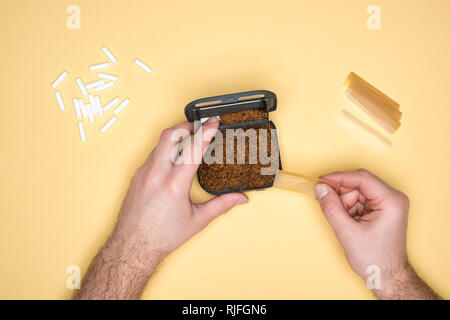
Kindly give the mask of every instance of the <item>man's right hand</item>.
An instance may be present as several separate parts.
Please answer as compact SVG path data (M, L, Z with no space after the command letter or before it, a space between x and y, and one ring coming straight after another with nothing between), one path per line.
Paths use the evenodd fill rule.
M315 189L317 198L324 214L334 231L343 248L348 261L353 270L364 279L371 275L376 269L380 271L380 288L373 289L374 294L380 299L432 299L439 298L416 274L408 262L406 251L406 237L409 200L405 194L392 188L376 176L365 170L338 172L322 176L321 180L330 184L322 183L318 184Z

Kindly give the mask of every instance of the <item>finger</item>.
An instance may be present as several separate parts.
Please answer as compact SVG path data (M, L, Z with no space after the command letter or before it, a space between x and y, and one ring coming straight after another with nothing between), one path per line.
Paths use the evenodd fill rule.
M366 199L360 192L359 194L359 199L358 201L363 204L365 204L367 200Z
M345 194L355 190L354 188L345 188L347 187L340 186L339 191L338 193L341 194Z
M348 210L349 215L353 217L357 216L355 215L361 216L367 213L367 212L364 207L364 205L359 202L356 202L354 206L349 209Z
M329 181L340 186L340 187L354 189L359 190L362 195L367 199L371 200L382 197L385 194L393 191L393 189L383 181L368 171L361 169L355 171L341 172L336 172L319 177L325 181Z
M245 194L241 193L230 193L215 197L206 202L198 204L194 204L194 212L195 216L194 218L199 229L200 230L210 223L212 220L220 215L225 213L235 206L235 205L247 203L248 202L248 198Z
M354 207L355 204L359 201L360 195L359 191L357 190L353 190L349 192L342 195L340 195L341 200L345 208L348 209Z
M359 202L357 202L356 206L357 210L357 214L360 216L361 216L367 213L363 204Z
M193 131L194 127L193 123L189 122L183 122L179 124L170 128L164 129L161 133L159 141L153 153L154 153L153 158L161 164L167 167L172 167L174 163L178 148L178 144L185 138L190 135Z
M348 208L348 213L351 217L355 217L353 216L357 215L357 204L354 205L354 206L349 209Z
M217 132L219 126L219 122L217 117L210 117L195 134L193 139L191 138L190 144L186 146L183 150L183 154L181 155L180 160L176 167L175 166L174 174L181 179L185 180L192 180L199 166L202 161L202 157L206 149Z
M315 186L316 197L326 218L329 222L331 226L334 230L339 239L340 238L347 233L352 226L356 223L349 215L347 211L344 207L342 203L340 198L337 193L333 188L326 184L321 183Z
M185 121L172 127L165 129L161 132L160 138L156 149L158 154L167 154L173 147L178 145L182 140L188 136L193 133L194 127L194 123Z

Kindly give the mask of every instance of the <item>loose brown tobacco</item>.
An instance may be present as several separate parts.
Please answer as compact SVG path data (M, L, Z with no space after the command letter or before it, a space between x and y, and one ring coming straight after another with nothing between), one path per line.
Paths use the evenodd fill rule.
M241 122L256 120L261 120L266 119L266 112L263 110L245 110L247 111L236 112L234 113L224 114L220 116L220 123L223 124L233 124Z
M245 139L245 164L237 164L237 143L239 134L237 133L234 138L233 150L229 150L234 153L234 164L226 164L226 153L227 148L226 143L226 130L221 131L223 136L223 164L207 164L203 161L198 170L198 178L201 186L212 193L232 192L271 187L274 181L276 172L272 175L261 175L261 168L270 167L270 163L266 165L261 165L259 157L260 140L261 138L259 129L267 129L266 125L252 129L256 130L257 140L257 144L256 148L250 148L249 144L250 140L247 136ZM250 110L246 111L222 115L220 120L222 124L233 124L251 120L261 120L266 118L266 113L262 110ZM267 134L267 156L271 157L271 130L266 130ZM210 149L208 151L214 157L214 150ZM244 133L249 129L243 128ZM213 148L211 144L209 148Z

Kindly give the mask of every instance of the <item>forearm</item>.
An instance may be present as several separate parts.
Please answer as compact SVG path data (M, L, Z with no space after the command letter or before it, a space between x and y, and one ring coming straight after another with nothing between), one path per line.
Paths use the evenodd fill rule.
M113 234L108 240L93 261L89 267L80 289L73 298L76 299L139 299L152 273L165 255L151 248L144 240L133 237L126 238Z
M374 294L378 299L387 300L431 300L442 299L419 277L411 266L407 264L404 269L388 276L389 277L382 277L381 288L372 290Z

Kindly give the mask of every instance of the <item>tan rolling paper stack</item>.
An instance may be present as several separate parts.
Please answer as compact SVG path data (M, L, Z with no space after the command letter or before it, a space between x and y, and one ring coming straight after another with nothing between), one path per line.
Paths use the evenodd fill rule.
M379 90L353 72L351 72L346 79L344 83L346 96L351 101L365 113L385 129L391 134L395 132L401 125L400 121L402 114L399 109L399 104L384 94Z

